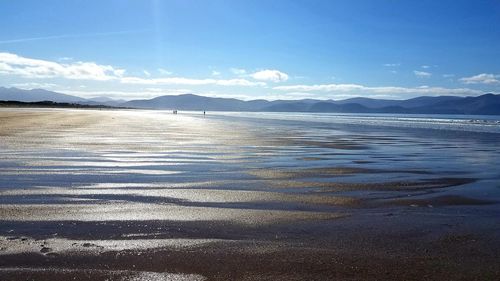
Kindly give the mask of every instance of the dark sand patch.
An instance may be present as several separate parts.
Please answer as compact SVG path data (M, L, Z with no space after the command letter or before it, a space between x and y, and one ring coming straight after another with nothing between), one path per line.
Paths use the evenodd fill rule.
M300 160L309 161L316 161L325 160L325 158L317 157L302 157L304 158L300 158Z
M434 197L418 199L416 198L408 199L404 199L390 200L389 203L393 205L412 206L420 207L439 206L447 206L470 205L484 205L495 204L499 202L497 201L481 199L476 199L463 196L455 195L443 195Z
M484 264L485 256L467 257L460 259L447 257L436 253L419 251L418 253L402 252L396 254L372 247L363 249L357 248L348 251L342 246L338 248L282 244L278 246L265 242L254 242L230 243L222 242L214 245L191 248L188 252L184 249L163 249L132 251L114 251L101 253L99 256L75 254L71 255L59 255L47 257L31 254L23 254L3 256L2 267L13 268L21 261L28 262L34 268L42 268L58 269L62 272L67 268L74 268L83 265L96 271L120 270L131 270L138 273L145 272L168 272L188 274L206 277L210 280L490 280L500 272L500 265ZM14 277L21 278L26 276L25 272L7 271L0 271L0 277L5 279ZM78 270L62 277L76 277L76 280L89 280L84 276ZM93 276L96 280L104 280L109 277L109 271L101 275ZM443 243L441 250L448 251L449 246ZM33 277L44 277L43 271Z
M337 182L316 182L294 181L275 181L271 183L273 187L284 188L315 188L314 192L319 192L352 191L363 190L386 191L416 191L420 190L444 188L472 183L476 181L475 179L467 178L438 178L433 179L414 181L379 182L369 183L359 183Z
M428 175L432 175L434 172L420 169L395 169L391 170L381 169L375 169L359 167L340 166L336 167L329 167L305 168L283 169L285 168L253 169L247 171L248 174L264 179L273 179L277 180L284 179L317 178L334 177L347 175L370 174L381 174L388 173L386 174L399 173L405 174Z
M286 170L282 169L256 169L250 170L246 173L260 178L269 179L294 179L312 177L329 177L336 176L349 175L363 173L371 173L375 170L361 168L349 167L333 167L331 168L318 168Z
M82 268L80 269L72 268L48 267L9 267L7 268L0 268L0 278L3 280L33 280L42 281L65 280L74 280L81 281L85 280L92 281L96 280L121 281L196 281L207 280L202 276L198 275L169 273L151 272L128 270L89 269Z
M313 141L307 140L309 141L304 141L296 142L295 145L298 145L310 147L317 147L333 149L344 150L360 150L369 149L369 146L360 142L351 141L347 140L343 140L323 141Z
M366 160L356 160L352 161L353 163L358 164L367 164L374 163L374 161Z

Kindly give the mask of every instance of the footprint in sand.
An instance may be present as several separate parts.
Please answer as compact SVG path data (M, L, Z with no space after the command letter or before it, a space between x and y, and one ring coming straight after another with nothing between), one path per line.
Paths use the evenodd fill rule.
M42 248L40 250L41 253L46 254L51 252L52 250L51 248L44 246L42 246Z

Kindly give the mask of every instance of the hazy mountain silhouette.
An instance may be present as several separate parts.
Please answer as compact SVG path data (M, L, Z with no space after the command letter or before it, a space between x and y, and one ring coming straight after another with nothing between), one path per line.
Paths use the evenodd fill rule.
M461 97L451 96L442 96L432 97L423 96L404 100L396 100L378 99L362 98L360 97L356 98L352 98L334 102L338 104L343 104L352 103L359 104L369 108L378 108L398 106L406 108L410 108L423 106L427 106L441 102L458 100L462 99Z
M383 100L364 98L355 98L337 101L331 100L315 100L311 99L299 100L285 100L269 101L263 100L245 101L227 98L212 98L190 94L175 96L163 96L147 100L134 100L121 104L122 106L142 108L189 110L234 111L260 111L283 112L328 112L351 113L397 113L418 114L422 113L433 114L489 114L500 115L500 95L488 94L476 97L439 96L435 97L419 97L406 100Z
M42 89L36 89L26 90L12 87L10 88L0 87L0 100L5 101L35 102L48 101L59 103L75 103L85 105L95 105L118 106L127 101L123 100L116 100L106 97L102 97L87 99L71 95L64 94L46 90Z
M294 100L277 100L273 101L261 100L244 101L232 98L215 98L196 95L192 94L160 96L156 98L130 101L116 100L105 97L87 99L40 89L26 90L0 87L0 100L29 102L46 101L73 103L88 105L103 105L150 109L225 111L259 111L282 112L327 112L350 113L391 113L414 114L473 114L500 115L500 95L488 94L475 97L442 96L434 97L427 97L423 96L405 100L396 100L361 98L354 98L343 100L316 100L312 99Z
M86 99L74 96L59 93L46 90L40 89L25 90L16 88L10 88L0 87L0 100L11 101L33 102L44 101L64 102L71 103L76 103L88 101Z
M147 100L135 100L127 102L121 105L129 107L143 108L166 109L191 110L205 110L234 111L257 110L261 103L249 103L238 99L220 98L213 98L188 94L174 96L172 95L162 96Z
M429 113L456 114L473 114L496 115L500 115L500 95L489 94L485 94L477 97L467 97L457 100L447 101L443 101L433 104L426 106L417 107L412 109L415 113Z

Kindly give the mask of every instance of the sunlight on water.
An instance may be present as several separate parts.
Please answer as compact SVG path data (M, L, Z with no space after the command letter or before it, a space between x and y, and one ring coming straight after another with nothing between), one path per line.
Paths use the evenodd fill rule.
M214 112L210 114L228 116L258 118L280 120L307 121L340 124L366 125L377 126L386 126L408 128L415 128L468 131L475 132L485 132L500 133L500 116L482 116L474 115L470 116L464 115L411 115L407 114L403 115L395 114L349 114L327 113L293 113L285 112L281 113L271 112L260 112L256 113L246 112Z

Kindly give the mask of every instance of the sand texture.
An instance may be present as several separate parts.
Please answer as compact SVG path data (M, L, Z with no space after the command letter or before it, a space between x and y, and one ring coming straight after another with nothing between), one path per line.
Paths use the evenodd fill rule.
M449 132L429 129L388 128L216 115L137 110L26 109L0 108L0 280L500 280L500 162L499 135L492 133Z

